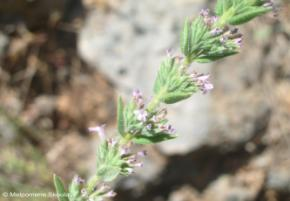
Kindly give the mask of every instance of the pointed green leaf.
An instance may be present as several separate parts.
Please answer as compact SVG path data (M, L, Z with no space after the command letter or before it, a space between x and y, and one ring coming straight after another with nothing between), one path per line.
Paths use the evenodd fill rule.
M224 0L218 0L215 8L215 12L217 16L222 16L222 15L224 11L223 10L223 6Z
M200 63L207 63L215 61L223 58L229 56L239 53L236 51L230 51L232 52L228 52L221 54L217 54L202 56L195 59L194 61Z
M259 8L255 8L250 11L246 12L243 13L233 17L228 20L228 23L232 25L239 25L247 22L258 16L262 15L270 11L271 9L272 8L261 7Z
M123 136L125 135L125 126L124 111L124 105L121 97L120 96L118 100L117 113L117 124L119 133Z
M188 98L193 94L192 92L188 93L176 92L172 92L174 93L170 93L166 94L163 98L162 96L162 101L167 104L173 104L180 101Z
M81 189L80 190L80 185L73 181L72 181L69 187L69 193L70 197L69 198L70 201L73 200L73 201L79 199L81 195L80 191Z
M121 170L120 167L116 166L108 165L109 164L105 164L101 165L98 169L97 174L102 180L102 181L106 182L110 182L114 180L120 173Z
M69 201L67 195L67 194L64 187L63 183L60 178L56 175L55 174L53 175L55 188L58 195L58 200L61 201Z
M134 143L139 144L144 144L142 145L149 144L153 144L158 143L164 141L170 140L176 138L176 135L172 135L165 133L155 133L157 134L149 135L136 135L133 140Z
M181 48L180 46L182 53L186 56L190 56L191 50L191 35L192 35L191 31L191 27L189 19L186 19L184 25L183 30L181 36Z

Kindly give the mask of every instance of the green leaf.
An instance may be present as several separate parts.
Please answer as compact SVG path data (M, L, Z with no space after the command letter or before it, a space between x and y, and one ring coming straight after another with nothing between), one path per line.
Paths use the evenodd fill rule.
M137 144L143 144L143 145L147 144L151 144L158 143L164 141L170 140L176 138L176 136L174 135L169 134L160 132L152 135L137 135L133 138L133 142Z
M55 188L58 195L58 197L57 195L59 201L69 201L67 195L68 195L65 190L63 183L60 178L56 175L55 174L53 175Z
M228 52L227 52L219 54L215 54L203 56L199 57L195 59L195 62L202 63L207 63L215 61L223 58L229 56L239 53L236 51L230 51Z
M191 40L192 36L191 27L189 19L186 19L184 25L183 30L181 36L181 43L180 41L181 47L180 46L182 53L186 56L190 56L191 50Z
M244 12L238 15L233 17L228 20L228 23L232 25L239 25L247 22L258 16L262 15L270 11L272 9L270 8L260 7L256 8L258 7L255 8L250 10L251 11Z
M229 10L233 5L235 2L235 0L223 0L223 11L225 12Z
M114 180L120 173L121 170L120 167L116 166L116 167L111 165L105 164L103 165L101 165L98 169L97 173L100 178L105 182L110 182Z
M97 154L97 169L96 171L97 177L104 181L109 182L113 180L120 174L122 161L118 151L118 145L113 146L115 147L109 146L107 141L106 141L99 145L99 146Z
M120 96L118 100L117 113L117 124L119 133L123 136L125 135L125 126L124 111L124 105L122 100Z
M192 94L192 92L187 93L177 92L171 92L173 93L169 93L163 96L161 100L165 103L168 104L173 104L182 100L189 98Z
M80 189L80 185L73 181L72 181L69 187L69 196L70 194L69 199L71 201L82 200L81 197Z
M165 59L167 60L163 61L160 67L154 86L154 91L155 95L159 97L159 98L163 103L170 104L183 100L190 97L193 93L197 91L197 87L195 85L191 80L188 74L187 73L180 70L180 66L175 63L175 59Z
M223 12L224 12L223 8L224 0L218 0L216 4L215 11L215 12L217 16L222 16Z

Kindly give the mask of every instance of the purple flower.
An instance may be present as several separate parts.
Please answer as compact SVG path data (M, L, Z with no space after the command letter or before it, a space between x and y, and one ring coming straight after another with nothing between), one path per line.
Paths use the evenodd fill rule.
M116 146L117 144L118 143L116 139L111 138L109 139L108 140L108 144L112 147Z
M147 152L145 150L137 152L137 155L143 157L147 155Z
M137 90L134 90L132 94L134 102L135 102L138 108L143 108L145 104L144 103L143 95L140 90L136 89Z
M215 87L213 85L209 80L210 75L209 74L203 75L205 74L201 74L193 73L191 76L194 82L196 82L196 83L199 88L203 93L204 94L205 94L207 93Z
M90 127L88 128L89 132L97 132L100 138L103 140L105 139L105 132L104 127L105 129L105 124L102 124L104 125L94 127Z
M143 163L139 162L135 163L132 165L135 167L143 167Z
M142 122L146 122L147 121L148 113L148 112L142 109L140 110L135 110L134 113L136 116L137 120L141 121Z
M143 95L139 89L135 89L135 91L134 89L132 94L133 98L138 99L139 98L143 98Z
M130 151L129 147L122 147L121 146L120 151L121 156L123 156L128 155Z
M165 132L169 134L175 134L176 133L176 129L175 128L174 129L172 125L168 124L169 125L161 125L160 128L163 132Z
M77 175L73 178L73 182L79 185L82 184L84 184L85 180L80 177Z
M103 195L103 197L112 198L110 197L115 197L116 196L116 192L115 192L112 190Z
M208 17L209 15L209 9L202 9L199 14L200 14L200 16L204 17Z
M234 39L234 43L239 47L241 47L242 43L242 38L241 37L239 38Z
M219 28L215 28L211 30L210 33L213 37L217 36L223 33L223 30Z

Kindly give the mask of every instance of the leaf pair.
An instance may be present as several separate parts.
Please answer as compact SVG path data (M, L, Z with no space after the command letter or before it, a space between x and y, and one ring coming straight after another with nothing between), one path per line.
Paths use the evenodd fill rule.
M272 8L263 6L264 2L265 1L259 0L218 0L215 11L217 16L219 16L222 18L223 24L238 25L243 24L253 19L254 18L264 14L272 10Z
M120 155L118 145L112 146L106 141L103 141L99 146L97 153L97 167L96 174L98 178L103 181L108 182L109 182L115 179L121 172L121 167L123 162Z
M191 62L193 58L194 57L198 54L200 50L200 46L202 43L207 37L206 33L209 32L209 28L204 22L202 18L203 17L199 17L192 22L189 21L189 19L186 19L181 36L180 47L182 52L186 57L189 62Z
M86 201L84 197L82 197L81 193L81 189L80 184L74 181L72 181L69 187L68 192L66 192L65 188L61 179L56 175L53 176L54 180L54 183L57 195L58 200L61 201Z
M154 91L155 95L159 97L160 100L164 103L168 104L172 104L188 98L195 92L197 91L197 87L194 83L190 78L189 75L182 70L180 65L176 64L176 59L174 58L169 58L162 62L154 85Z

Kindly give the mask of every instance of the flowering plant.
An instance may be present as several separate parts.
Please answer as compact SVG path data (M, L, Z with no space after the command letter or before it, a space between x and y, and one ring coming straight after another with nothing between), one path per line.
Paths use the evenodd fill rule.
M131 148L133 144L153 144L173 139L177 137L176 132L172 125L168 123L166 105L176 103L190 97L195 93L199 91L205 94L214 88L209 79L209 74L200 74L189 69L191 64L195 62L203 63L210 62L238 53L240 49L242 41L242 35L235 26L245 23L256 17L266 13L273 9L273 3L269 0L218 0L215 10L214 15L210 14L209 10L202 10L197 18L193 20L186 18L181 35L180 48L183 55L172 55L169 50L168 57L162 62L156 79L154 85L154 95L152 99L147 102L139 90L135 90L129 103L125 104L121 98L118 99L117 120L117 127L118 135L113 138L106 138L105 125L89 128L89 131L97 133L100 138L100 142L97 153L97 167L94 175L87 181L84 180L77 176L73 179L67 191L58 175L53 177L59 201L102 201L109 197L113 197L116 193L109 187L108 183L114 180L120 175L128 176L133 173L136 167L141 167L142 163L140 159L146 155L146 151L140 151L136 153L132 152Z

